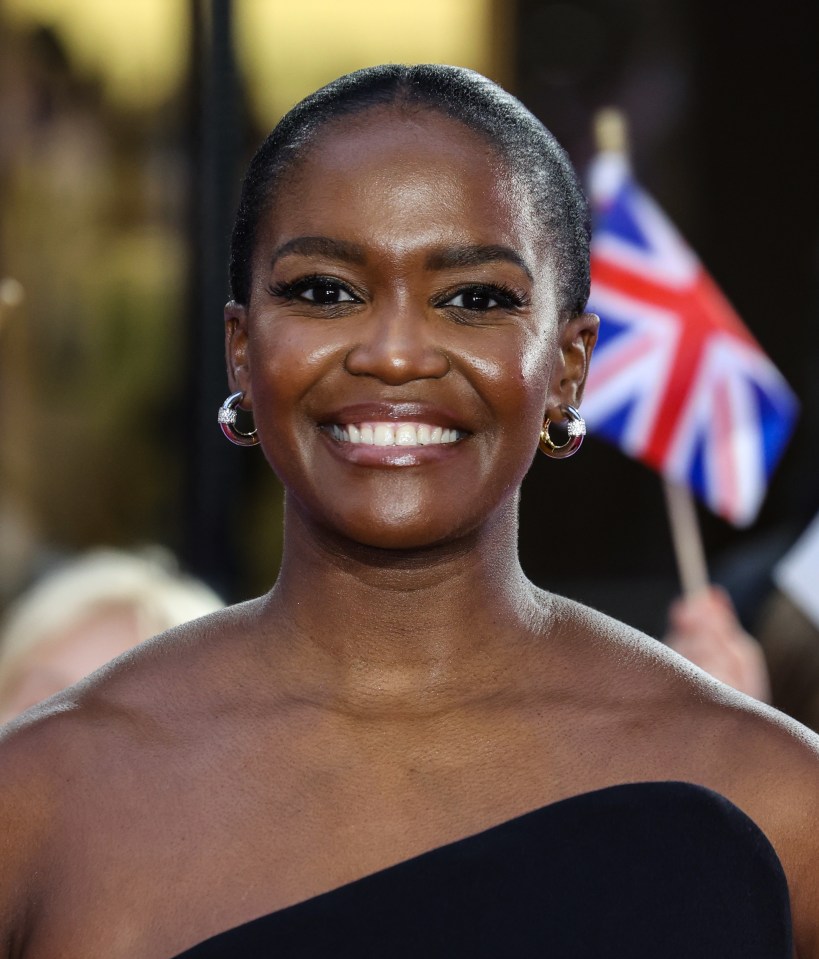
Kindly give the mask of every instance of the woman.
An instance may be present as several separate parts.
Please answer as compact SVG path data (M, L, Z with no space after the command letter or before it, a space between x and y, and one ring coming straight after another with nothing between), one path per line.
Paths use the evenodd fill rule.
M226 327L230 397L219 418L231 439L259 443L286 488L284 561L269 595L171 631L18 723L3 745L4 870L0 882L5 956L317 956L791 956L787 877L799 957L817 956L817 743L802 727L732 691L622 624L534 587L521 572L516 553L517 490L539 444L553 454L552 421L576 423L597 320L583 311L589 280L585 205L563 151L521 104L481 77L452 67L381 67L342 78L295 107L263 145L247 175L235 231ZM253 413L256 433L238 427L231 414L237 404ZM554 504L574 512L582 536L583 503Z

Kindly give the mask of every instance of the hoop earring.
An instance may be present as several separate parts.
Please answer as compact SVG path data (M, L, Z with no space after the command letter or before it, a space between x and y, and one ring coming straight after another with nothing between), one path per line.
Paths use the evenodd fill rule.
M568 437L567 442L561 445L556 445L552 440L549 434L550 419L546 419L540 434L539 448L543 453L551 458L560 459L566 458L574 454L580 447L586 432L586 423L574 407L562 404L559 408L569 422L567 427Z
M250 432L244 432L237 429L235 425L237 417L236 408L243 398L244 393L240 391L229 396L220 407L217 419L223 433L230 441L236 445L249 447L259 444L259 439L255 428Z

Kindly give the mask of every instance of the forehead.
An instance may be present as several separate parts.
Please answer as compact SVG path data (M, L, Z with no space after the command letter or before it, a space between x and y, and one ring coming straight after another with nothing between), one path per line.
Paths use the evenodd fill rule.
M332 235L382 247L396 255L437 244L468 243L511 246L536 269L539 251L537 222L525 191L504 157L488 139L463 124L428 109L378 108L335 121L319 130L279 184L261 228L260 238L278 244L296 235Z

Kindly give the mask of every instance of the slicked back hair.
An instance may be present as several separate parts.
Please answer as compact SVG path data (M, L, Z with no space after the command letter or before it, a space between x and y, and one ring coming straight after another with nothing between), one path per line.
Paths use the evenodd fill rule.
M319 130L341 118L384 106L427 108L460 123L485 138L505 162L538 219L552 255L557 281L558 307L562 317L582 313L589 295L589 216L587 202L566 153L540 121L515 98L484 76L463 68L431 64L410 66L391 64L363 69L336 79L298 103L282 119L257 150L245 176L231 243L230 273L231 295L238 303L247 304L250 295L252 264L259 221L275 202L276 192L285 174L305 155Z

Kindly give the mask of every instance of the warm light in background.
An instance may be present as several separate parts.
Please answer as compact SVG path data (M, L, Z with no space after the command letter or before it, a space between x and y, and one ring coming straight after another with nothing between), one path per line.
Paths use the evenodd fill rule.
M122 106L151 108L161 103L176 91L188 68L188 20L186 0L133 0L129 3L105 0L5 0L3 14L5 19L15 26L49 26L54 28L66 45L78 73L100 79L108 99Z
M409 4L382 0L299 0L293 3L276 0L237 0L235 7L237 55L245 73L255 119L264 127L270 127L296 102L316 88L345 73L366 66L388 62L410 63L425 62L451 63L472 68L497 78L506 54L503 40L497 36L493 0L413 0Z
M440 62L470 67L502 81L509 51L497 0L414 0L409 4L376 0L234 0L236 56L247 83L253 115L261 126L272 126L287 109L306 94L339 75L364 66L387 62ZM188 68L189 0L136 0L127 4L103 0L5 0L4 17L16 26L48 25L58 32L79 72L101 80L108 100L126 107L154 108L177 90ZM511 4L504 5L504 17L511 16Z
M75 549L101 542L125 545L148 538L176 544L192 539L182 502L187 448L166 425L180 415L180 394L188 349L191 282L188 264L194 249L190 205L202 175L205 138L194 117L222 135L212 87L227 65L211 31L231 6L235 60L255 137L306 94L343 73L383 62L438 62L470 67L504 83L511 76L515 0L218 0L1 0L0 140L12 148L0 152L3 217L0 221L0 415L0 609L50 548ZM239 553L242 597L266 589L280 551L281 497L270 484L248 480ZM239 117L227 152L238 162L251 132ZM222 170L219 185L230 191L239 177ZM230 89L221 110L232 109ZM225 293L217 279L216 301ZM86 496L91 475L95 496Z

